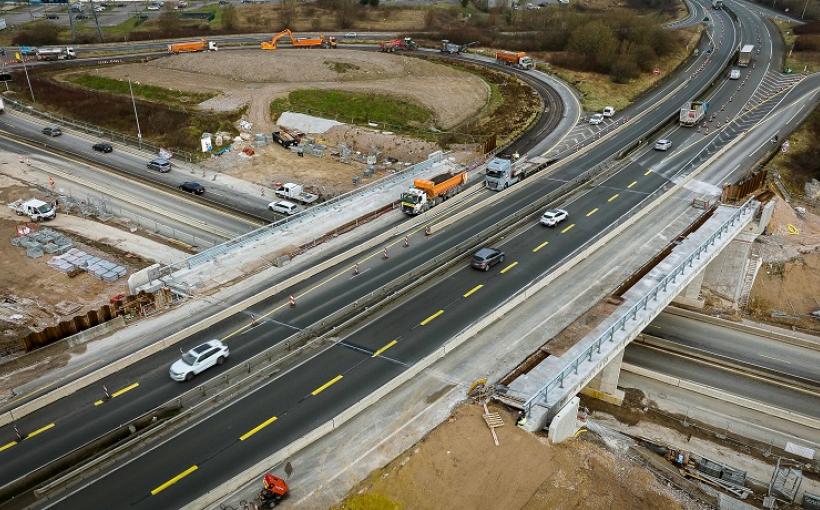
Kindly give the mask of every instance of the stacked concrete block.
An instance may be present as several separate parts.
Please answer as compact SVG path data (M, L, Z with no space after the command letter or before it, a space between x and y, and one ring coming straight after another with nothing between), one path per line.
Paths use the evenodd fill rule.
M123 266L90 254L76 248L72 248L63 254L52 258L49 264L56 269L66 273L79 269L87 272L93 276L107 282L113 282L127 274L127 269Z

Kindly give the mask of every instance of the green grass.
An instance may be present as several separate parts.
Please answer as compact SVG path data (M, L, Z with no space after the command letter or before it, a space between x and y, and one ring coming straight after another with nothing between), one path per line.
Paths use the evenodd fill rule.
M151 85L145 85L132 82L133 92L135 96L145 100L171 105L194 105L213 97L217 94L187 92L168 89ZM123 95L130 95L129 82L110 78L85 74L77 74L67 77L67 81L89 89Z
M143 21L139 15L135 15L116 25L108 27L101 27L104 33L111 36L123 37L135 30Z
M411 130L428 127L433 119L433 113L429 110L405 100L385 95L368 93L328 90L304 89L291 92L287 98L281 98L272 102L270 107L272 118L277 118L279 114L285 111L294 111L337 120L341 122L360 124L371 122L387 124L393 130Z
M348 498L339 505L334 507L333 510L401 510L401 505L387 496L379 493L368 492L368 493L355 495Z
M786 53L786 57L784 63L784 70L789 69L795 73L801 73L805 69L810 73L820 71L820 62L817 61L817 54L813 55L802 52L797 52L789 51L793 48L796 38L792 24L781 20L774 20L784 40Z

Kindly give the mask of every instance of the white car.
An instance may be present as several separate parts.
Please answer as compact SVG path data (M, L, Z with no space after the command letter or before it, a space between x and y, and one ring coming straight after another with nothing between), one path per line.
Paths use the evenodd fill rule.
M603 117L607 117L608 118L613 117L615 113L615 111L614 107L608 106L604 108L603 107L602 113Z
M147 10L156 11L160 10L161 9L161 5L157 4L150 4L147 6Z
M568 211L561 209L550 209L545 211L540 220L540 224L549 227L553 227L560 223L568 218Z
M268 205L268 209L275 212L289 216L294 214L298 211L298 207L295 203L283 200L283 201L272 202Z
M737 80L741 78L741 73L739 69L732 69L729 75L729 79L733 80Z
M599 124L604 120L604 116L599 113L597 113L592 115L589 119L589 124L595 125Z
M358 36L357 32L349 32L345 34L344 37L348 39L356 39Z
M94 9L95 12L103 12L105 11L105 7L103 6L95 6Z
M169 370L170 377L175 381L190 381L194 376L215 365L222 365L229 356L229 350L227 346L219 340L215 339L206 342L194 348L183 354L181 358L172 364Z
M656 150L661 151L665 151L669 150L672 146L672 144L671 140L665 139L660 139L655 143L654 148Z

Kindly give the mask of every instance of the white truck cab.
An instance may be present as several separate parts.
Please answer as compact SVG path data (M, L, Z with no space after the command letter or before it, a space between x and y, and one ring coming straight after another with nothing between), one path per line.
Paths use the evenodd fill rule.
M41 200L35 199L30 199L28 200L18 200L7 205L20 216L26 215L33 221L40 221L52 219L56 216L56 209L50 204Z

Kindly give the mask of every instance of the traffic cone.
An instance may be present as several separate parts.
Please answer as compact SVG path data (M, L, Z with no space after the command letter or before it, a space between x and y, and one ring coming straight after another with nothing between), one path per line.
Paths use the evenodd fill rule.
M387 247L384 247L383 252L383 259L388 259L389 257L389 255Z
M428 236L432 235L432 231L431 226L428 225L425 229L425 235Z
M359 267L358 263L355 263L353 267L353 275L355 276L359 274Z
M404 238L404 248L409 247L409 238L410 237L406 236Z
M296 305L295 297L292 295L290 295L289 298L289 303L290 307L295 307Z

